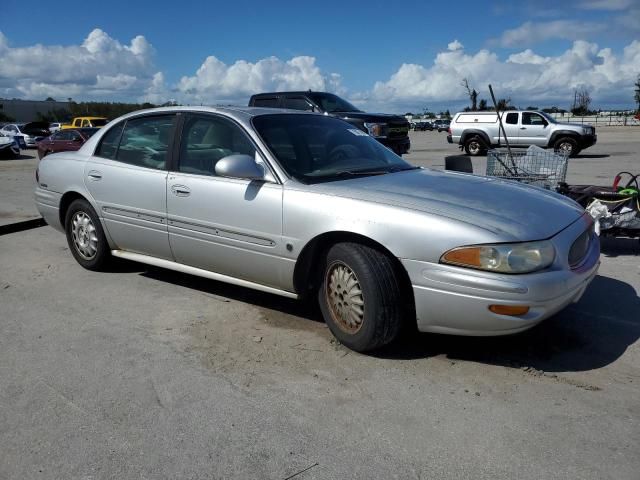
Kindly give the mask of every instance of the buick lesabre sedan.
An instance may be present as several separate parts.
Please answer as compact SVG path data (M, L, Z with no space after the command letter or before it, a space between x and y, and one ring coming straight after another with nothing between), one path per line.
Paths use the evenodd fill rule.
M95 134L77 151L49 155L39 163L35 196L38 209L50 225L65 233L73 256L85 268L98 271L114 256L293 298L317 298L328 326L341 343L359 352L376 349L394 340L404 322L416 322L419 331L466 335L502 335L524 331L579 299L596 273L599 263L599 243L590 218L577 204L557 194L503 180L413 167L369 136L340 119L310 113L254 108L173 107L136 112L115 120Z

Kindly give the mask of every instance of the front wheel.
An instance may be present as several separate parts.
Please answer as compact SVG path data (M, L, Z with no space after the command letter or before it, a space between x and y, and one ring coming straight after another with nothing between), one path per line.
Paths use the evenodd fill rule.
M76 261L83 267L87 269L97 271L102 269L111 257L109 248L100 222L92 206L85 199L77 199L70 204L65 216L65 228L68 245Z
M341 243L333 246L326 255L326 264L322 284L319 290L319 303L324 318L333 335L343 344L353 350L360 352L374 350L392 342L398 335L402 323L404 307L399 279L391 259L386 255L367 246L355 243Z
M577 143L573 138L568 137L564 137L556 141L554 145L554 150L559 151L565 153L569 156L573 156L577 155L578 151L579 151Z
M479 136L474 136L465 141L464 147L467 154L471 156L476 156L481 155L485 148L484 144Z

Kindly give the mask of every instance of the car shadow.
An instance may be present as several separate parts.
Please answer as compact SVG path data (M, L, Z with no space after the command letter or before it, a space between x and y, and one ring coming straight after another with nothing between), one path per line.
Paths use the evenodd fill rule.
M621 255L633 255L637 256L640 255L640 238L612 237L608 237L604 236L600 238L601 246L601 253L607 257L617 257Z
M609 365L623 355L627 348L640 338L640 299L632 286L624 282L607 277L598 274L580 301L528 331L514 335L499 337L468 337L428 334L407 335L402 341L375 354L383 358L405 360L443 355L449 358L519 368L532 368L546 372L587 371Z
M580 159L578 158L595 159L606 158L610 157L610 154L579 154L574 157L575 158Z
M300 301L265 292L237 286L231 284L160 268L138 264L142 270L140 275L160 281L195 290L208 294L250 304L259 307L289 315L300 317L300 321L324 322L320 311L315 302L307 301Z
M623 355L627 348L640 338L640 299L632 286L624 282L598 274L580 301L528 331L519 334L497 337L472 337L419 333L413 328L406 328L401 337L390 346L369 354L373 357L399 361L441 356L454 360L462 360L497 365L514 368L531 368L546 372L558 372L587 371L609 365ZM131 264L130 271L139 271L142 276L231 300L242 302L297 318L287 322L289 328L298 329L324 322L316 302L304 302L178 272L131 262L121 262Z

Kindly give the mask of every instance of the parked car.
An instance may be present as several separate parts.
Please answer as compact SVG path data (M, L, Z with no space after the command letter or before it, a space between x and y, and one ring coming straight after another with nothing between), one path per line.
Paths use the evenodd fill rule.
M106 125L110 121L104 117L85 116L83 117L76 117L68 124L62 124L61 129L94 128L100 128Z
M31 122L29 123L20 123L6 124L0 131L2 133L11 137L21 137L27 147L36 147L36 142L50 135L48 128L48 122Z
M0 132L0 158L9 158L16 157L20 155L20 150L17 142L14 138Z
M414 131L427 131L427 130L431 131L435 128L433 128L433 124L431 122L425 121L427 122L418 122L415 124Z
M434 129L437 129L438 132L447 131L449 131L448 130L450 126L450 120L440 119L434 121Z
M558 122L552 117L543 112L533 111L507 111L501 113L501 117L508 141L511 147L527 147L534 145L544 148L553 148L574 157L582 150L595 144L597 140L594 126ZM490 148L505 144L504 134L500 129L496 112L463 112L455 115L450 127L450 133L447 138L449 143L456 143L465 149L466 153L473 156L483 154Z
M52 133L54 133L60 130L63 123L57 122L53 122L49 124L49 131Z
M48 137L37 142L38 156L41 159L50 153L54 153L66 151L76 151L94 134L100 129L97 128L82 128L78 129L67 129L59 131Z
M344 119L362 131L367 133L399 155L409 152L410 148L410 140L408 134L410 125L406 118L396 115L376 113L367 113L360 110L345 100L332 93L305 91L296 92L280 92L264 93L253 95L248 102L251 107L283 108L306 111L318 112Z
M91 137L79 151L48 155L39 162L35 195L37 208L48 224L65 233L71 252L81 266L95 271L104 268L111 257L123 258L292 298L316 298L331 332L345 345L357 351L372 350L395 340L403 322L416 322L420 331L467 335L502 335L524 331L579 299L599 269L599 244L590 216L575 202L551 192L509 181L414 167L348 122L327 115L247 108L167 107L125 115Z

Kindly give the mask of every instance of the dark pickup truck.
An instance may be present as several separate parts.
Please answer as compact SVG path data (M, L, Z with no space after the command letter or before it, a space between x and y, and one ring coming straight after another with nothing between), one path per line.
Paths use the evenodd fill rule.
M323 113L343 119L372 136L381 143L400 155L407 153L410 148L410 140L408 134L411 125L405 118L397 115L372 113L363 112L345 100L331 93L307 91L298 91L294 92L283 92L261 93L252 96L249 101L249 107L284 108Z

